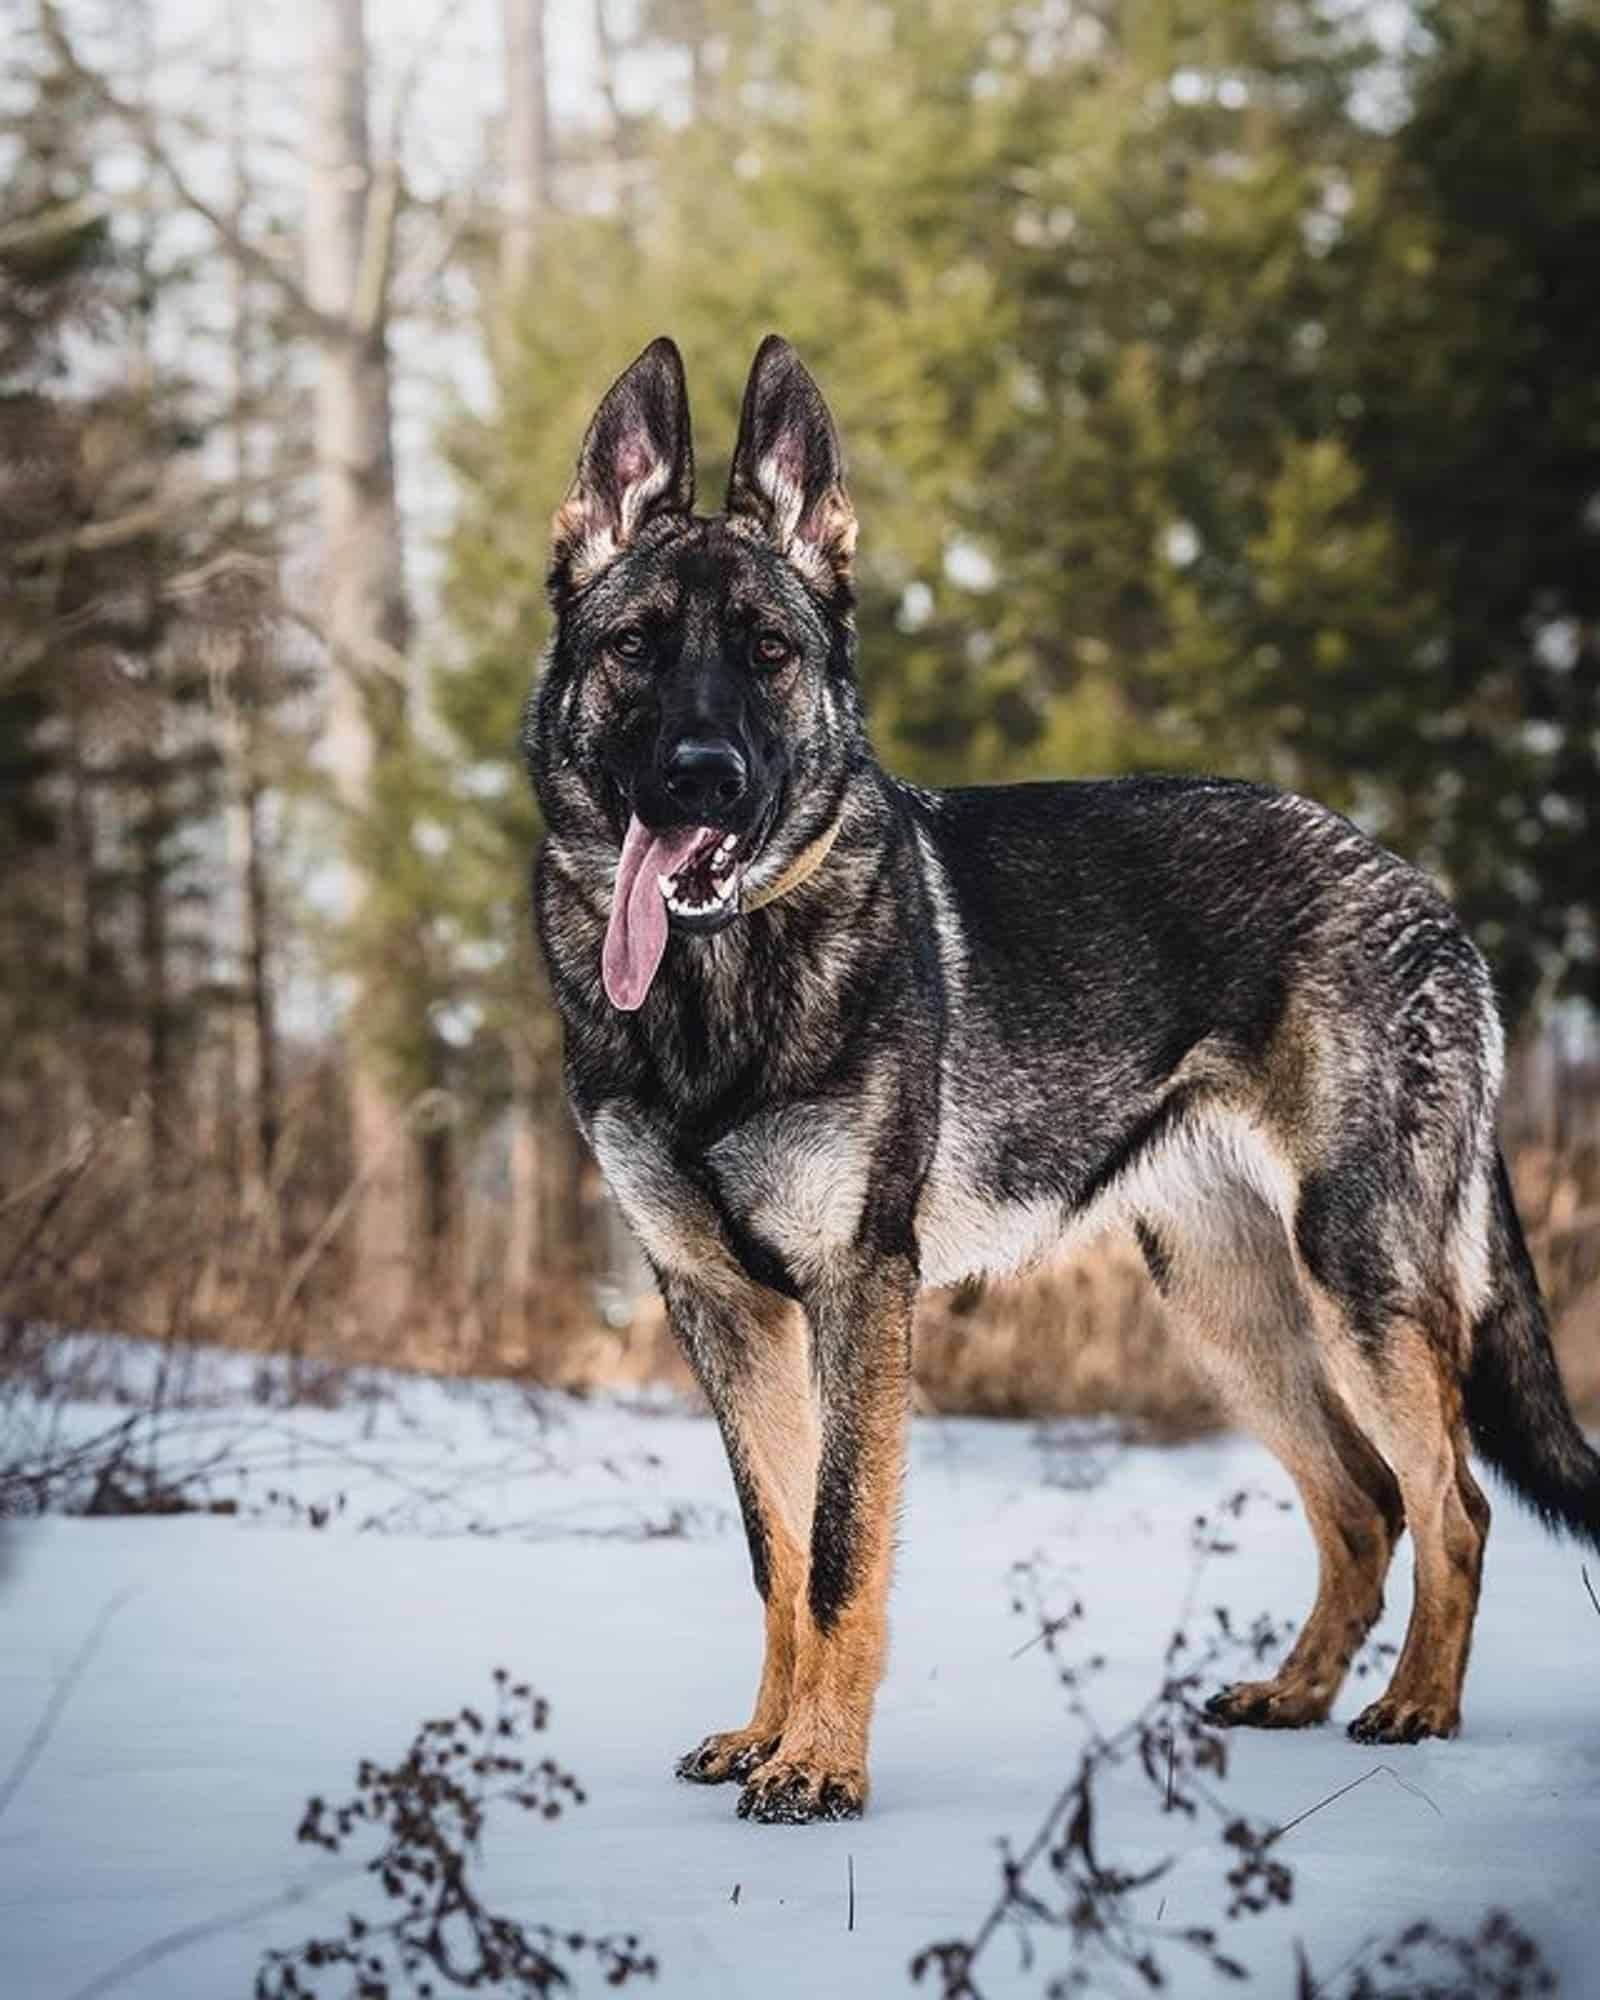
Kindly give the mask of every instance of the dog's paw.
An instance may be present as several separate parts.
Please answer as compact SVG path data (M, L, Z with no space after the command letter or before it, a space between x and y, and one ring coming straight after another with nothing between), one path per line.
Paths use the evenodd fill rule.
M751 1774L738 1803L738 1817L766 1824L798 1824L859 1819L867 1797L867 1780L864 1770L835 1770L772 1756Z
M1324 1722L1331 1706L1332 1693L1304 1681L1271 1680L1229 1685L1210 1697L1204 1708L1207 1719L1228 1727L1247 1726L1274 1729L1302 1728Z
M1428 1738L1450 1738L1458 1732L1460 1720L1456 1705L1436 1697L1413 1698L1392 1689L1364 1710L1348 1725L1348 1734L1354 1741L1370 1744L1413 1744Z
M713 1734L678 1760L675 1769L678 1778L693 1783L716 1784L745 1779L776 1750L777 1739L744 1729Z

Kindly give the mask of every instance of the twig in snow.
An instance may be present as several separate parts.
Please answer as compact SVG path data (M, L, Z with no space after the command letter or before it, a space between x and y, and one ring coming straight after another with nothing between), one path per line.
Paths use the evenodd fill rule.
M853 1933L855 1925L855 1885L853 1855L847 1854L848 1909L847 1914L847 1932Z
M1076 1604L1067 1613L1057 1617L1042 1620L1039 1627L1031 1637L1013 1651L1009 1657L1013 1660L1021 1657L1035 1646L1042 1644L1049 1645L1053 1639L1072 1625L1081 1614L1081 1606Z
M5 1811L49 1742L69 1698L94 1657L112 1620L135 1593L129 1588L111 1598L105 1605L67 1668L58 1679L37 1723L0 1788L0 1816Z
M1580 1570L1585 1589L1597 1615L1600 1615L1600 1599L1597 1595L1586 1565L1582 1565Z
M1277 1828L1268 1837L1267 1845L1274 1843L1315 1814L1380 1774L1387 1775L1409 1793L1421 1799L1442 1819L1442 1813L1436 1803L1421 1789L1402 1777L1389 1764L1379 1764L1340 1787Z
M168 1933L122 1959L69 1996L69 2000L95 2000L142 1971L194 1945L255 1922L306 1899L314 1891L304 1884L293 1886L272 1897ZM327 1884L325 1876L315 1885L318 1892ZM364 1872L353 1867L349 1874Z

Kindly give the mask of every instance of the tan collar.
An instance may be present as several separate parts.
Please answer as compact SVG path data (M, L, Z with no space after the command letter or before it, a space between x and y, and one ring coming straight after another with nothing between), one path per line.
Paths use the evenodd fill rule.
M741 912L747 914L792 892L807 880L819 869L831 850L840 830L840 820L836 818L771 882L742 897Z

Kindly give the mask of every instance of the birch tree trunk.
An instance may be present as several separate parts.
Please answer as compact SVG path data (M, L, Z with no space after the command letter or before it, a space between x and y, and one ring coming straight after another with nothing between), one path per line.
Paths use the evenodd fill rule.
M510 1072L508 1212L502 1289L507 1327L501 1337L520 1351L537 1302L536 1273L573 1254L576 1246L551 1241L552 1189L577 1172L575 1131L566 1144L547 1114L553 1092L559 1098L560 1083L548 1058L541 1060L528 1033L514 1028L504 1039ZM531 280L540 227L548 201L548 135L543 0L499 0L506 79L503 152L504 218L500 249L499 331L504 335L507 315L523 302ZM536 973L527 965L526 989L530 1008L536 1004ZM528 952L518 948L519 965Z
M506 1038L512 1078L505 1288L509 1311L524 1324L538 1306L540 1285L568 1288L598 1277L623 1295L648 1289L648 1275L631 1237L603 1191L592 1201L585 1192L594 1169L566 1102L555 1048L536 1058L529 1040L514 1034ZM544 18L546 0L500 0L507 82L505 116L505 221L500 260L501 309L537 309L531 294L541 224L550 202L550 158ZM550 1004L547 990L529 967L528 1005ZM602 51L609 47L602 0L596 1Z
M319 318L316 411L320 519L324 560L324 626L332 664L326 755L346 821L349 916L367 933L349 1031L347 1068L355 1170L360 1184L351 1225L363 1317L378 1332L393 1332L409 1308L415 1199L412 1138L381 1058L388 970L380 938L372 934L373 886L362 863L363 833L373 822L375 775L386 752L403 746L408 721L404 655L409 636L394 465L386 304L399 171L392 161L375 173L368 128L368 59L363 0L314 0L306 237L306 293Z
M131 842L145 1040L146 1161L152 1185L161 1186L167 1175L175 1132L172 966L170 948L168 855L175 809L169 795L169 705L158 696L152 703L142 755L134 760L133 785L139 801L132 809ZM151 425L156 376L153 335L152 241L155 173L147 162L142 174L145 203L131 243L137 302L130 339L130 380L144 425ZM162 615L158 607L160 580L155 553L146 542L138 567L139 639L147 674L161 673ZM136 0L124 14L136 101L148 111L151 96L153 49L149 0Z
M500 0L506 76L505 133L505 220L501 243L501 275L504 292L514 295L527 284L540 225L548 200L549 159L544 0Z

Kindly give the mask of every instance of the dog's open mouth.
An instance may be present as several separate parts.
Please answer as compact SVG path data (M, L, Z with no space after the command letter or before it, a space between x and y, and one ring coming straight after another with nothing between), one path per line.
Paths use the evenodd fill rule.
M745 869L764 844L773 816L770 811L745 835L703 826L653 830L631 815L620 859L601 959L606 995L619 1010L634 1011L644 1002L665 950L669 921L703 935L720 929L738 914L740 888Z
M657 875L657 884L672 916L687 919L709 919L734 910L742 868L738 858L740 837L714 828L696 828L697 844L675 868Z

